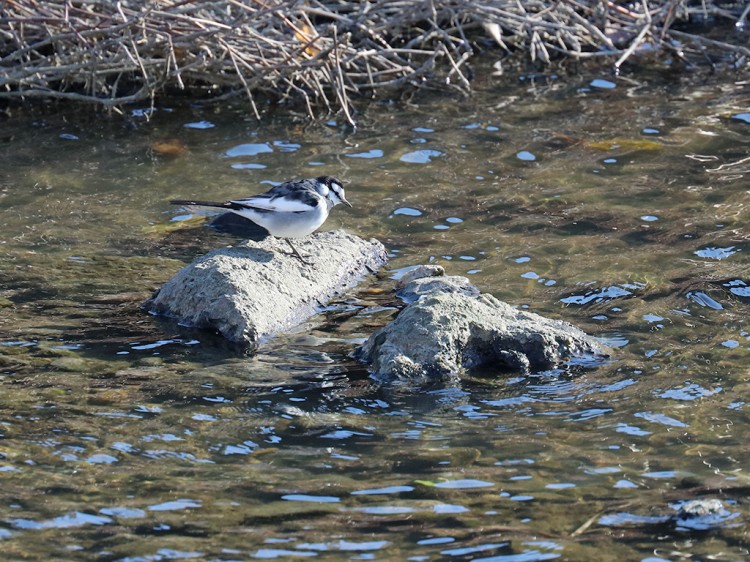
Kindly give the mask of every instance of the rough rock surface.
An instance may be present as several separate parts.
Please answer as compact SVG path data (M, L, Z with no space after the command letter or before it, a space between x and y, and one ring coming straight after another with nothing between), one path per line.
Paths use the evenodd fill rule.
M381 267L387 260L385 248L376 240L367 241L343 231L320 232L294 242L295 246L311 265L306 265L292 255L286 241L270 237L260 241L247 241L236 246L215 250L191 263L166 282L145 306L150 312L175 318L179 323L190 326L214 329L233 342L252 344L263 338L286 331L317 312L317 308L333 296L354 286L360 277Z
M517 371L533 371L550 369L573 357L604 354L597 340L567 322L549 319L536 314L519 310L487 294L474 294L475 287L467 281L460 283L450 277L445 277L446 283L436 283L440 278L430 278L412 281L402 291L422 290L431 285L432 291L422 292L418 299L405 307L394 321L374 333L355 353L358 358L371 364L373 377L382 380L406 379L415 380L452 378L465 369L485 367Z
M433 294L440 292L445 293L458 293L466 295L478 295L481 291L466 278L461 276L433 276L429 277L415 279L409 282L397 292L397 296L409 304L424 295Z
M683 529L698 530L702 531L719 528L733 520L739 518L740 513L729 511L719 499L697 499L688 501L679 506L675 519L676 526Z
M420 265L413 267L404 273L398 281L398 286L402 287L415 279L419 279L433 277L437 277L445 275L445 271L443 267L439 265Z

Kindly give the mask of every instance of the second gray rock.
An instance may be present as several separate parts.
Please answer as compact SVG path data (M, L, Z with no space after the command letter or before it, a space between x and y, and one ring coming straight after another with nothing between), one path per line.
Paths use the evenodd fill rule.
M410 295L421 294L416 301L405 307L393 322L375 332L356 352L357 357L371 365L372 375L379 380L407 379L412 380L453 378L463 370L481 367L520 372L548 370L573 357L605 354L597 340L567 322L545 318L537 314L516 309L488 294L475 295L476 288L469 283L457 283L455 278L444 278L451 281L441 286L434 277L424 281L414 280L401 290ZM421 292L425 284L433 285L434 292Z

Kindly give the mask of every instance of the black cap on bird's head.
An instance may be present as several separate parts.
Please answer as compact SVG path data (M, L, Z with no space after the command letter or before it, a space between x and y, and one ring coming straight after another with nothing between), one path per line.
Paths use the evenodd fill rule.
M320 176L314 179L328 188L329 192L326 196L332 201L334 205L339 203L343 203L351 207L353 206L346 200L344 187L342 181L332 176Z

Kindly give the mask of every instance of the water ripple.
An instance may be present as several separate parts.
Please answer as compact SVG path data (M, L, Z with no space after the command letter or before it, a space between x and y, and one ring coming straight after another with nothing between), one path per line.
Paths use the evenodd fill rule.
M587 291L582 294L576 294L566 297L560 299L560 301L566 304L585 305L592 303L597 303L608 302L617 299L634 296L635 292L643 289L646 285L643 283L622 283L622 284L599 288Z
M419 150L407 153L401 156L400 159L403 162L410 163L423 164L431 162L432 159L443 155L444 153L437 150L427 149Z

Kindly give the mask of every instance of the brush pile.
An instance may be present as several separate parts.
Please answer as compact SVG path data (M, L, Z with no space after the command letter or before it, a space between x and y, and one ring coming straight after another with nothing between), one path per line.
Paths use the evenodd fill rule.
M635 2L615 2L604 0L559 0L555 2L531 0L214 0L0 0L0 98L48 97L90 101L112 107L150 99L166 89L191 89L217 98L245 94L257 115L257 96L303 100L311 116L321 107L333 111L341 109L351 121L351 99L388 87L435 85L470 90L469 60L479 52L495 51L492 57L499 58L507 52L526 52L532 61L548 63L557 56L609 57L616 67L643 51L665 53L674 59L688 60L713 54L730 55L735 65L748 65L750 49L737 42L715 40L674 28L688 21L710 23L731 23L741 30L750 9L744 2L671 0L643 0Z

